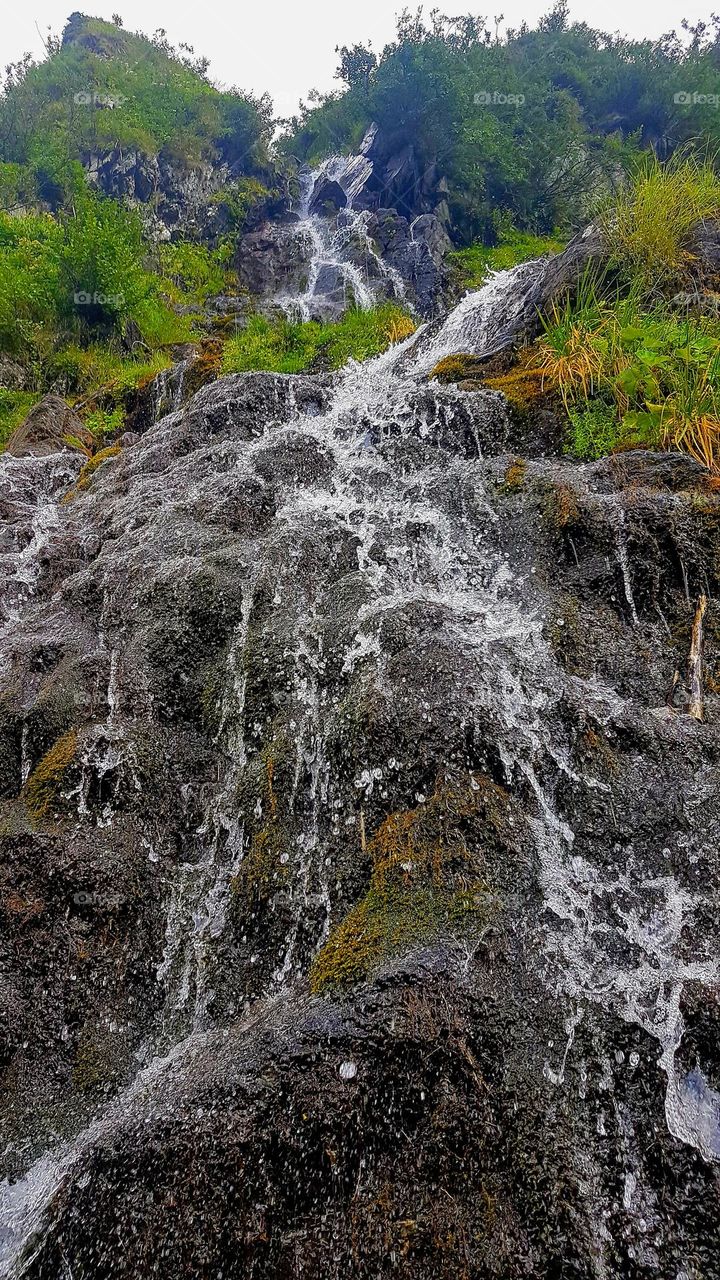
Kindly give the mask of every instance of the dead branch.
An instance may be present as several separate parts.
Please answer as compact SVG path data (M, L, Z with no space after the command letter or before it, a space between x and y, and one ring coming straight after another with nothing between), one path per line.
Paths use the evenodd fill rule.
M704 698L702 665L703 621L707 606L707 598L704 594L699 597L692 628L691 644L688 665L688 681L690 693L689 715L699 721L704 721Z

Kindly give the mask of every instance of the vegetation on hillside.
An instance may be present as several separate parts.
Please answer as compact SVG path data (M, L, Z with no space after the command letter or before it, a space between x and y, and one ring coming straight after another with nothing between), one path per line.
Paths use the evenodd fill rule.
M121 148L163 158L185 167L202 160L226 161L236 174L253 172L267 160L267 146L271 130L269 100L258 100L234 90L221 92L206 79L207 63L194 57L191 47L171 48L161 30L150 39L126 31L114 24L73 14L61 40L50 38L47 59L37 63L28 57L7 68L0 100L0 188L6 203L33 193L54 204L70 193L73 166L91 154L102 154Z
M347 87L310 104L289 125L283 145L286 153L311 162L333 151L353 150L372 120L389 139L412 144L420 173L445 175L454 233L462 244L478 238L492 245L508 218L518 228L545 235L577 226L586 216L599 190L616 187L639 148L653 148L662 160L692 139L714 150L720 143L720 111L715 109L720 61L720 21L686 28L685 40L672 34L656 40L632 41L569 22L566 0L559 0L533 31L525 23L515 31L488 30L483 19L403 13L395 39L378 57L369 49L342 50L338 75Z
M709 165L682 158L663 167L655 159L643 164L624 192L605 211L604 225L611 252L608 272L586 275L576 296L557 303L544 321L544 334L537 347L536 362L546 381L560 392L570 422L568 449L578 457L593 458L621 447L671 447L683 450L714 471L720 471L720 309L717 295L699 293L692 278L693 262L689 247L691 233L701 217L720 217L720 180Z

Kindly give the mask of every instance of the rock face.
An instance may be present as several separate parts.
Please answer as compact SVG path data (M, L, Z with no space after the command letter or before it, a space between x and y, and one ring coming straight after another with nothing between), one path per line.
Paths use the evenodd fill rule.
M291 294L301 292L307 281L312 253L312 246L309 240L297 234L292 224L266 222L257 230L243 236L239 242L235 261L235 265L241 284L258 300L271 300L279 294Z
M0 1187L0 1272L35 1280L159 1276L390 1278L717 1277L717 1160L720 1156L718 852L720 845L717 618L720 499L701 469L683 458L639 453L584 466L538 453L523 458L501 395L426 384L430 348L419 340L331 378L237 375L209 385L77 486L80 456L0 457L2 527L0 643L2 1100L6 1185ZM698 593L711 595L705 630L706 720L689 717L684 677ZM502 330L509 299L501 297L490 314L451 316L434 346Z
M453 246L440 221L432 214L422 214L410 222L391 209L380 209L371 215L367 223L368 234L377 245L382 258L405 282L421 315L429 319L442 311L448 300L450 284L446 256Z
M18 364L10 358L0 354L0 389L19 390L25 389L27 378L25 370Z

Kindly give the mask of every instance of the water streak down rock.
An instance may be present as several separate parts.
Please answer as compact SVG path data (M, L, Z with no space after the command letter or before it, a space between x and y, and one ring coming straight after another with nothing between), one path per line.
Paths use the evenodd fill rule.
M503 396L426 383L425 373L440 349L493 346L518 277L503 278L457 310L442 329L332 377L236 375L205 388L76 488L77 456L0 458L3 529L0 735L2 810L4 1157L0 1249L4 1274L44 1280L150 1276L297 1277L717 1277L718 1046L718 697L709 689L704 724L666 705L667 688L686 655L695 594L709 595L706 661L712 664L720 530L718 497L700 468L679 456L634 454L585 466L539 455L520 461Z

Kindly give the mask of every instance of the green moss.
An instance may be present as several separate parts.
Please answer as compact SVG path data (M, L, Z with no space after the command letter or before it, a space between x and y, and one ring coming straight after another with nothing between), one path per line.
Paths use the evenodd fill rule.
M528 367L522 360L516 367L504 374L488 377L484 381L484 385L491 389L501 391L513 409L524 413L534 407L538 401L547 398L547 392L543 385L542 374L538 369Z
M80 494L88 488L93 475L105 460L118 456L122 452L122 448L118 445L112 445L101 450L90 458L82 467L75 485L62 498L62 504L68 504L75 500Z
M22 794L28 810L34 820L40 821L49 816L52 810L59 806L62 786L76 757L78 741L77 731L73 729L63 735L46 754L32 772L26 783Z
M483 927L497 906L485 879L486 864L481 841L472 841L473 829L479 822L485 831L485 844L508 838L508 794L480 774L463 779L447 776L440 779L431 798L416 809L389 815L367 846L373 865L368 893L337 926L313 962L310 974L311 990L317 994L366 978L387 959L445 932L464 932L469 928Z

